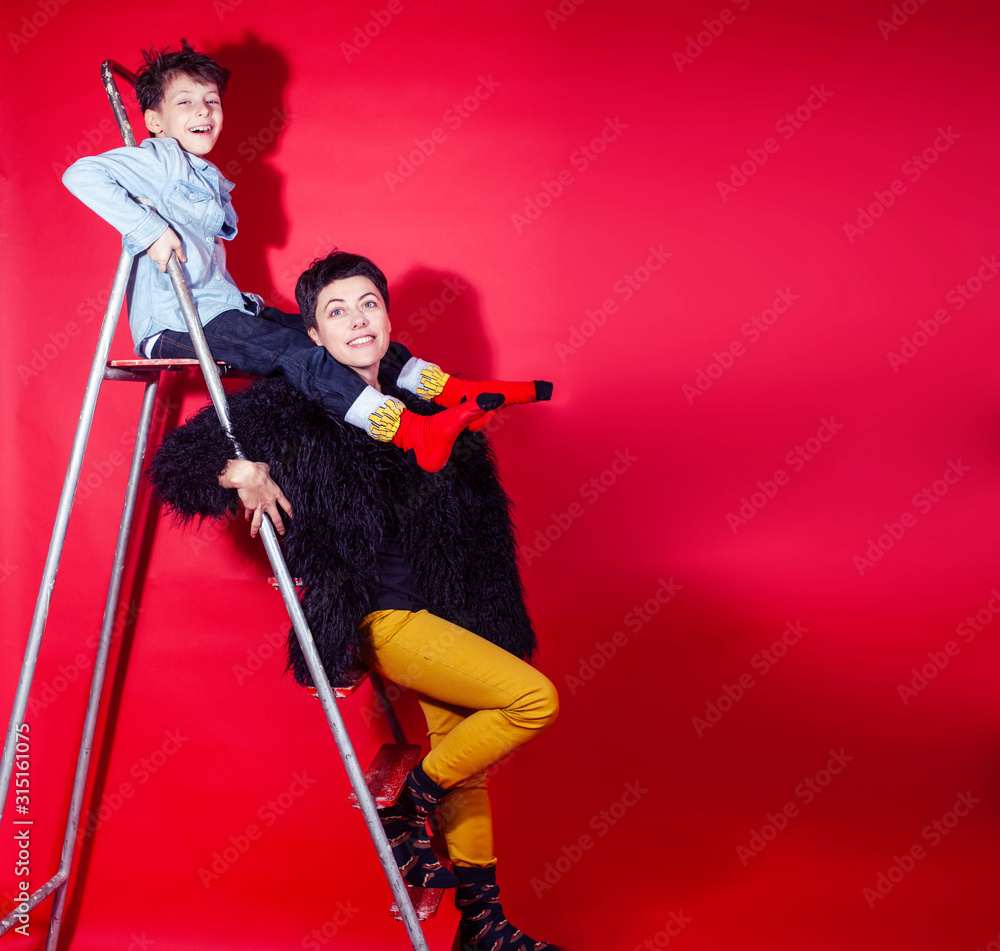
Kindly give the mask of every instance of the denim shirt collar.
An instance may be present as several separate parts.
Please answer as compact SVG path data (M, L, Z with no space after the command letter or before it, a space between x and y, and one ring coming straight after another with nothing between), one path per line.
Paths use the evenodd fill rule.
M225 194L229 194L235 186L235 183L227 179L213 163L207 159L189 152L184 152L185 156L192 167L200 174L207 172L214 173L218 178L220 188ZM183 151L176 139L169 137L159 137L156 141L179 152ZM152 142L155 137L148 137L140 143L140 148Z

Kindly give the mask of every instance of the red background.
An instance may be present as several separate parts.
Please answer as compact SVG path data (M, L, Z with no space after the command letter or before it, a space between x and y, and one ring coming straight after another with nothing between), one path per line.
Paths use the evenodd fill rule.
M71 158L118 145L97 72L107 55L135 67L140 47L188 38L234 68L222 144L213 156L235 181L242 230L229 256L238 283L286 305L298 271L332 244L371 255L391 278L395 333L457 373L554 380L551 404L510 410L495 438L520 528L530 604L543 644L539 664L562 689L563 713L553 729L498 770L493 784L505 905L517 924L575 950L664 946L670 921L686 923L669 947L693 950L997 948L997 628L998 404L995 385L997 292L988 263L997 252L995 6L982 2L790 2L581 3L519 2L486 6L405 1L364 48L346 49L385 1L221 0L150 6L79 0L18 0L5 6L2 179L4 272L2 632L1 699L11 702L76 418L119 238L61 187L58 174ZM180 531L143 505L117 647L92 809L107 818L85 844L65 933L76 949L296 947L325 922L335 948L401 947L404 933L387 915L388 894L318 705L293 685L267 641L287 625L261 553L240 524L218 532ZM92 652L85 645L99 624L140 388L113 383L104 390L84 472L97 487L78 498L32 695L33 888L55 870ZM363 761L385 737L367 693L342 705ZM161 428L194 411L206 398L194 375L164 384ZM262 836L207 888L197 874L255 823ZM303 771L315 782L270 827L258 813ZM10 947L41 948L50 902L32 913L31 938L5 937ZM447 948L456 914L448 907L426 928L432 947ZM466 289L428 325L418 315L456 279ZM0 838L0 883L13 891L10 815ZM748 322L765 314L780 291L793 301L758 336ZM790 622L801 632L780 657L764 655ZM977 801L968 816L948 816L960 794ZM409 174L400 162L423 142L424 156ZM664 251L658 270L643 270L652 247ZM783 830L767 823L791 803ZM251 656L269 659L241 680ZM131 350L122 326L113 352ZM122 782L134 793L111 808Z

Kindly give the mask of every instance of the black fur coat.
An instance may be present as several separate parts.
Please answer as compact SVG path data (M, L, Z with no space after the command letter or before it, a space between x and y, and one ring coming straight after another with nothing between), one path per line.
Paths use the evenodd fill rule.
M260 380L228 400L233 429L249 459L266 463L294 509L295 519L285 520L284 555L292 575L303 579L306 587L302 605L326 671L334 683L350 665L358 650L358 622L371 611L378 581L378 556L384 535L393 529L413 566L423 596L436 614L472 631L520 657L531 657L536 639L524 603L508 499L499 482L492 453L483 435L463 432L446 467L435 474L420 469L410 453L374 440L359 429L331 416L280 379ZM182 520L222 517L239 506L237 491L220 488L217 478L232 454L210 405L166 436L154 456L148 474L156 495ZM312 683L294 632L289 631L289 667L300 684ZM432 414L438 408L383 382L383 390L403 400L415 413Z

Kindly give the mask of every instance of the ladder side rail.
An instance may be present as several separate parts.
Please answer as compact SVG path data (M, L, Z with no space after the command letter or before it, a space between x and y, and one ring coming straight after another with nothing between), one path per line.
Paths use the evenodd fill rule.
M110 105L124 142L125 146L137 146L137 142L130 122L125 111L124 105L116 83L114 77L116 73L131 84L135 79L135 74L115 61L110 59L103 62L101 66L101 76Z
M112 570L79 751L60 863L56 874L33 893L25 904L28 912L52 892L56 891L46 947L54 951L68 890L68 882L76 849L80 817L100 704L102 696L125 562L142 474L143 461L149 435L159 380L154 379L146 384L136 437ZM16 915L24 913L16 910L0 922L0 936L14 924Z
M133 257L123 250L117 268L87 383L79 420L75 434L48 550L5 742L0 770L0 822L8 794L18 733L23 722L69 521L104 372L133 264Z
M0 937L4 934L19 921L21 915L28 913L44 900L58 888L66 882L67 874L61 870L39 888L24 902L17 905L4 919L0 920Z
M24 717L72 508L99 396L101 381L111 378L105 369L134 260L123 248L117 267L90 371L61 494L12 711L0 767L0 818L1 822L11 779L17 733ZM99 646L71 802L69 827L78 822L82 793L80 766L85 750L88 765L94 727L87 728L93 714L95 724L107 661L107 648L103 643ZM102 64L102 77L125 144L137 144L113 79L112 70L132 82L134 74L110 60ZM64 839L63 858L56 874L33 893L23 905L30 911L57 889L65 890L69 876L69 866L65 861L66 843ZM20 904L0 924L0 935L6 933L18 919ZM138 486L129 483L133 507ZM148 399L148 415L150 419L155 395L155 382L154 395ZM82 783L85 787L87 769L85 764ZM146 420L145 431L148 440L149 424ZM74 848L77 831L73 829ZM116 581L113 569L112 584Z
M79 825L94 739L120 595L124 570L142 476L143 466L158 389L158 378L145 385L139 424L137 429L109 587L77 764L58 874L65 878L56 890L45 951L56 951L63 914L68 894L68 885L78 841Z
M351 784L354 790L377 853L402 916L403 922L414 951L427 951L427 945L400 872L392 853L375 805L342 718L298 597L294 583L281 552L274 526L265 512L260 533L283 599ZM235 458L247 459L232 430L225 393L175 251L171 252L167 267L218 419L232 446Z

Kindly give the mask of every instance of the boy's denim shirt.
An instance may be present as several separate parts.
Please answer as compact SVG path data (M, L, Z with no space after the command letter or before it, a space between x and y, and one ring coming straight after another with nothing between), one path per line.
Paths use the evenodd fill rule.
M143 252L170 226L180 238L187 261L182 267L203 325L225 310L257 311L246 302L226 270L224 242L237 234L237 217L229 196L233 186L210 161L183 151L174 138L149 138L138 147L123 147L79 159L63 174L63 182L74 195L123 234L123 248L138 258L128 290L129 322L137 354L144 340L167 329L186 332L187 328L169 277ZM131 196L151 199L156 211L133 201ZM259 310L264 301L252 294Z

